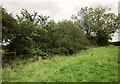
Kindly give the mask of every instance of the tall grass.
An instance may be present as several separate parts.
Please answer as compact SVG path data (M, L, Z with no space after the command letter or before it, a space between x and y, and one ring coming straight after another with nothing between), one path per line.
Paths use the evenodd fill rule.
M51 59L47 59L45 60L39 59L38 61L32 62L27 62L24 60L18 60L14 61L11 65L5 66L3 69L3 82L117 82L118 80L118 47L112 46L107 47L91 48L90 49L86 51L82 51L76 54L69 56L55 56Z

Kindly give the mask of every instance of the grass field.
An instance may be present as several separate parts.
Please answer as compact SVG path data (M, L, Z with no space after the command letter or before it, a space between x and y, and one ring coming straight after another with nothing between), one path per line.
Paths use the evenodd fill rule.
M117 82L118 80L118 47L112 46L108 46L110 47L103 47L95 48L91 48L85 51L82 51L74 55L68 56L55 56L51 59L44 60L40 59L37 61L24 64L25 60L23 61L17 61L17 60L10 65L3 68L2 73L3 71L3 82Z

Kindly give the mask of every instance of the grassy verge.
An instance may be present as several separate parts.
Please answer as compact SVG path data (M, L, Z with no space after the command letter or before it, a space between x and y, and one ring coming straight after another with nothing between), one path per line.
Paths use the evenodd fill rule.
M3 82L117 82L118 80L118 47L112 46L108 46L110 47L106 47L92 48L86 51L82 51L76 54L69 56L56 56L51 59L43 60L40 59L37 61L24 64L25 60L24 61L24 62L19 60L14 62L10 65L3 68L2 73L3 71Z

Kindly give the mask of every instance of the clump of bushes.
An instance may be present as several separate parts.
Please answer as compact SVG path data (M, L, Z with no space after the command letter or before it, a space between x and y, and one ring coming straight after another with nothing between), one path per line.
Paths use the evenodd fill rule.
M65 20L57 23L51 20L48 20L49 17L41 15L38 15L37 12L35 12L32 14L30 14L27 10L23 10L21 11L21 15L17 15L17 19L15 19L9 14L4 10L3 12L4 12L7 14L5 15L4 14L2 15L6 17L6 15L9 21L9 16L11 18L13 18L14 24L11 26L5 26L7 24L3 24L4 29L3 29L3 33L4 37L7 37L9 38L7 38L3 38L2 40L9 39L9 44L5 46L5 50L6 48L7 52L13 52L13 51L17 53L17 55L22 55L26 56L30 55L39 56L47 56L53 54L59 54L63 55L64 54L66 55L73 54L81 50L86 49L89 44L90 44L87 39L86 36L82 30L81 32L81 29L76 27L72 21L69 21ZM10 33L8 37L8 35L5 31L4 33L5 30L11 30ZM13 30L12 32L11 27L13 27L14 31ZM6 20L3 22L6 23L7 23ZM9 24L11 25L13 23ZM4 20L5 18L3 17Z
M39 55L43 56L43 55L45 56L53 54L57 54L64 55L64 54L66 55L73 54L81 50L86 49L88 48L86 47L90 45L90 44L86 36L81 30L82 29L77 28L74 24L73 22L65 20L66 21L63 21L56 23L53 21L51 21L48 23L52 25L47 25L45 28L46 31L44 33L44 37L42 37L42 41L40 37L36 37L39 39L33 41L37 42L36 43L37 45L36 49L35 47L31 49L30 50L31 53L35 55Z
M86 37L82 31L74 25L74 23L70 21L65 21L67 20L60 22L55 26L56 27L52 29L52 35L51 37L53 38L49 39L53 41L51 42L55 44L49 48L46 49L50 49L53 53L54 54L71 54L76 53L76 52L87 48L85 47L89 45L89 43Z

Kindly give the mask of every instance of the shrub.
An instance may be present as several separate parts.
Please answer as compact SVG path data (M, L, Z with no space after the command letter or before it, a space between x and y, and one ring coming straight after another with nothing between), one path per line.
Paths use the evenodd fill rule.
M86 37L82 31L78 28L76 28L76 26L72 23L74 22L68 21L61 21L63 22L59 22L53 29L52 27L52 31L48 33L52 33L50 37L51 38L50 40L55 44L51 47L48 47L49 51L50 49L52 53L57 54L71 54L75 53L80 50L85 49L86 49L86 46L90 44L89 43Z

